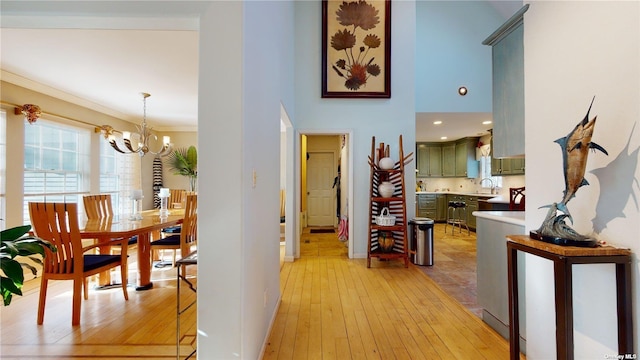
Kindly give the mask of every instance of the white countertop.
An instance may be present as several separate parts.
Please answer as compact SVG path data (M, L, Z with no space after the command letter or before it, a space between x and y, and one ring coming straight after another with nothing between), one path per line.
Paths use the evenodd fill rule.
M500 195L494 194L485 193L467 192L442 191L437 192L429 191L416 191L416 195L423 194L441 194L445 195L449 194L456 195L463 195L472 196L485 197L490 198L501 197ZM508 204L508 199L507 202Z
M475 211L471 214L478 218L482 218L517 225L525 226L525 211Z

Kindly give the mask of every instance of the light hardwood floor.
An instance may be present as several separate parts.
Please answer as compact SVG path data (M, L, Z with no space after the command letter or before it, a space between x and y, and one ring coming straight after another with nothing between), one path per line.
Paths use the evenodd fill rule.
M154 268L152 272L153 289L148 291L137 291L129 286L129 301L125 301L120 287L107 290L90 290L89 299L82 301L81 324L75 327L71 326L71 281L53 281L49 283L44 322L41 326L36 325L39 287L39 280L28 281L22 295L14 297L11 305L0 310L0 358L7 359L176 359L176 270L168 267L160 269ZM190 354L195 338L195 306L181 317L181 354ZM195 295L181 286L181 300L183 304L193 299ZM130 256L129 282L135 281L135 256ZM189 280L196 281L195 266L188 266ZM111 278L120 278L115 272Z
M348 260L346 246L337 240L335 234L310 234L304 233L301 246L302 257L293 263L283 263L281 270L282 301L265 352L265 359L358 359L362 358L385 359L508 359L508 343L424 274L425 268L411 265L407 270L400 261L372 261L372 268L366 269L366 259ZM44 326L36 326L37 281L31 281L23 297L15 297L11 306L0 309L0 359L166 359L175 358L175 270L166 268L153 270L154 289L150 291L137 292L130 287L130 300L125 302L119 289L91 291L89 300L83 301L81 326L71 327L71 282L53 282L50 286ZM195 314L191 313L181 325L187 334L181 341L183 354L190 352L195 330ZM452 261L452 253L439 243L440 236L436 235L436 265ZM462 237L453 237L452 252L460 251L465 242ZM130 268L131 280L135 275L135 268Z
M335 234L305 234L301 246L301 258L293 263L285 263L281 271L282 301L265 351L265 359L495 359L507 359L509 353L508 342L452 297L446 293L417 266L404 267L402 262L372 260L372 268L367 268L365 259L348 260L345 254L336 255L335 251L345 251L344 245L336 241ZM444 257L436 255L436 260L446 261Z

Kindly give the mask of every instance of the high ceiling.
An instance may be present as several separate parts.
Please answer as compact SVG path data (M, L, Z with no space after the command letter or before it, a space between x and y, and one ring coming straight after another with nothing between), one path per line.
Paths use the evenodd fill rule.
M197 15L207 6L207 2L197 1L171 2L159 2L162 6L149 6L150 2L118 2L96 1L77 2L31 1L5 1L0 2L1 24L1 48L0 65L3 80L136 123L142 119L142 98L138 93L145 92L152 94L147 100L147 121L158 130L193 130L197 128L198 74L198 50ZM417 115L417 139L425 140L420 134L425 129L426 136L439 138L441 130L452 139L464 136L474 136L491 128L480 124L491 114L481 113L422 113ZM520 7L520 1L489 1L506 19ZM436 130L430 128L435 117L446 122Z

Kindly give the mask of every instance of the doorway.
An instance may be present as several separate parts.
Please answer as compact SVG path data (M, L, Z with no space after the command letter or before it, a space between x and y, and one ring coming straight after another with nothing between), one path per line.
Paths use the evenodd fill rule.
M295 206L299 214L295 236L294 253L296 258L301 256L300 252L303 239L309 232L309 226L330 228L334 233L329 235L334 238L336 243L348 248L348 256L353 258L353 249L351 245L352 231L352 225L353 209L349 205L353 196L353 186L351 177L353 166L351 140L354 136L350 130L322 131L316 130L308 131L300 130L296 137L298 141L295 154L297 166L295 176L296 187Z

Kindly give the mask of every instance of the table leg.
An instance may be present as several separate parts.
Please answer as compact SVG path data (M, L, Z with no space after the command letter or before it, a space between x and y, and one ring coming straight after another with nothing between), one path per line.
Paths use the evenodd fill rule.
M629 256L628 262L622 263L616 263L616 278L617 300L618 330L618 342L619 354L624 355L633 353L633 332L632 309L632 305L631 300L632 296L631 289L631 260Z
M136 288L138 291L151 289L153 287L153 283L151 281L151 266L150 249L150 233L145 233L138 236L138 262L139 282Z
M103 289L111 288L111 271L107 270L102 272L99 274L98 289ZM111 254L111 246L99 246L98 249L100 254ZM104 242L109 239L104 239L100 238L102 239L97 239L98 242ZM116 285L121 285L120 283Z
M518 267L517 262L517 249L513 248L510 242L507 242L508 273L509 315L510 360L518 360L520 351L519 346L519 314L518 301L519 303L518 294L518 276L517 271Z
M556 315L556 333L557 359L574 360L573 328L572 286L572 263L567 264L566 258L554 260L555 293Z

